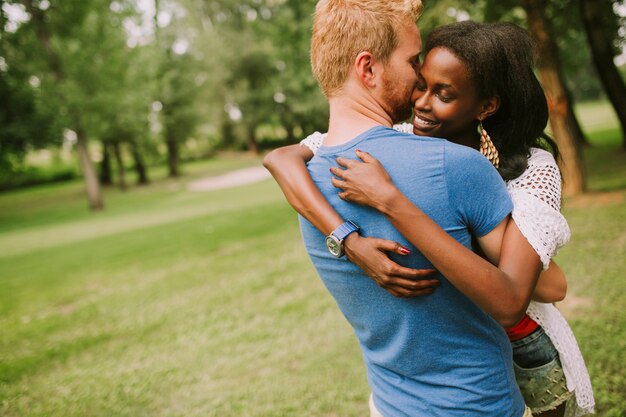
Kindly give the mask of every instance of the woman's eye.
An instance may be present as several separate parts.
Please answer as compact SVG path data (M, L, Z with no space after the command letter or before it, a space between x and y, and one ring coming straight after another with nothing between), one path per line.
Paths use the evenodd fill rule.
M444 94L440 93L437 93L436 95L442 102L447 103L451 101L452 101L453 98Z

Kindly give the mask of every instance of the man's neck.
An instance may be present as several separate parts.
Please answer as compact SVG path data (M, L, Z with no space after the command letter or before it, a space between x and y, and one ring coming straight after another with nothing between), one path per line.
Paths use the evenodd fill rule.
M393 123L391 118L372 97L356 96L350 96L345 95L329 99L330 111L330 116L328 133L324 143L327 146L334 146L343 144L351 140L362 133L374 127L379 126L392 127Z

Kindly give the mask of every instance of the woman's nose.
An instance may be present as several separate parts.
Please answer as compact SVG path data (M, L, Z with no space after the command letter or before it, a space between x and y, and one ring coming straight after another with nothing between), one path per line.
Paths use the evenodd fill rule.
M416 88L414 92L412 97L414 101L414 108L422 110L426 110L430 108L429 102L430 102L428 93L424 91L421 91Z

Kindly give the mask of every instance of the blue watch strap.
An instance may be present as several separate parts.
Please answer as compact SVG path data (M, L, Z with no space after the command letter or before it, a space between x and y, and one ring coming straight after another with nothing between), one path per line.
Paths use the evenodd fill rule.
M351 221L346 221L335 229L331 234L341 241L345 239L351 233L359 230L359 228L356 224Z

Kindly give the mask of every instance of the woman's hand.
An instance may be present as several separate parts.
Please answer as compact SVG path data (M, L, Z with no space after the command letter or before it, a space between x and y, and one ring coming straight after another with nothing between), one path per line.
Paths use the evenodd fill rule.
M432 293L440 281L426 278L435 273L434 269L418 270L401 266L394 262L387 256L387 252L393 252L403 255L407 255L411 252L398 243L384 239L363 237L354 232L346 238L344 244L346 254L350 260L358 266L380 286L396 297L411 298Z
M343 190L337 195L344 200L372 207L380 211L389 204L391 204L399 191L392 182L391 178L380 162L369 154L369 153L357 150L356 155L360 158L362 162L341 157L337 158L336 162L345 169L337 167L331 168L331 172L338 178L332 178L332 185Z

